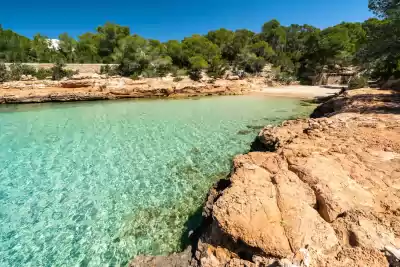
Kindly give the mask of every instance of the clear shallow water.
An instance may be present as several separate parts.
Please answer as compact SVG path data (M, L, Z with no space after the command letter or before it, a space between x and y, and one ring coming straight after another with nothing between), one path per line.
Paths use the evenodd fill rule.
M229 172L232 156L247 151L260 126L279 122L304 111L298 100L249 96L204 98L193 100L115 101L5 106L0 106L0 266L116 266L126 264L132 256L139 254L165 254L180 250L188 230L196 226L199 210L210 186Z

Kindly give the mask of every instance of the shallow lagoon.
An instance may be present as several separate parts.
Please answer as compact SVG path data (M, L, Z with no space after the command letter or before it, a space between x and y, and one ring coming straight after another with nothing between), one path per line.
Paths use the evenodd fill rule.
M232 156L247 151L260 127L267 124L275 124L308 111L297 99L269 98L257 96L227 96L195 99L85 102L54 104L12 105L0 106L0 266L76 266L125 265L131 257L140 254L167 254L181 249L185 244L187 233L199 223L199 212L208 190L213 183L229 174Z

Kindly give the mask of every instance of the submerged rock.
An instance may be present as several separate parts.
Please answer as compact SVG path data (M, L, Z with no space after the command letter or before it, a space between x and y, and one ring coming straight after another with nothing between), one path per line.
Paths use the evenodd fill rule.
M188 247L186 250L180 253L175 253L168 256L139 256L137 257L129 263L129 267L188 267L190 264L192 256L191 247Z

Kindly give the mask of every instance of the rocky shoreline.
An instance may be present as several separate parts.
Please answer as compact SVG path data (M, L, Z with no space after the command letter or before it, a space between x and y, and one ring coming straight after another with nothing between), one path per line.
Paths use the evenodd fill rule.
M232 171L228 180L222 180L210 190L203 212L204 222L201 228L195 232L193 248L167 257L136 257L129 266L191 266L202 267L245 266L249 267L264 266L318 266L325 267L366 266L375 267L400 265L396 258L400 244L400 100L397 92L369 89L346 92L325 102L314 111L312 118L287 121L278 127L268 126L261 131L257 139L256 151L235 157Z
M30 80L11 82L0 84L0 104L55 102L80 101L103 100L111 100L129 98L168 98L191 97L217 95L238 95L248 91L266 86L265 79L256 77L240 80L235 78L218 80L207 80L196 82L185 77L178 81L172 77L160 78L152 78L136 80L120 77L109 77L104 75L92 74L82 74L73 76L72 78L59 81L53 81L47 80L43 81L35 80Z

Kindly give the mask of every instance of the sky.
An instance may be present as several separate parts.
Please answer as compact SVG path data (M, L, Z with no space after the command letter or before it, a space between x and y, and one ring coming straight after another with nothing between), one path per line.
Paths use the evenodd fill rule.
M368 0L210 0L203 0L199 1L189 0L144 0L140 1L130 0L69 0L65 1L45 0L12 0L10 1L2 1L0 11L0 23L4 29L11 29L20 34L30 37L39 32L51 38L57 38L60 33L67 32L74 37L89 31L94 32L96 27L103 24L107 21L130 27L131 31L144 37L164 41L172 39L180 40L195 33L204 34L211 30L222 28L234 30L244 28L259 32L263 23L276 18L285 26L292 24L309 24L321 28L332 26L343 21L354 22L363 21L373 16L368 9Z

